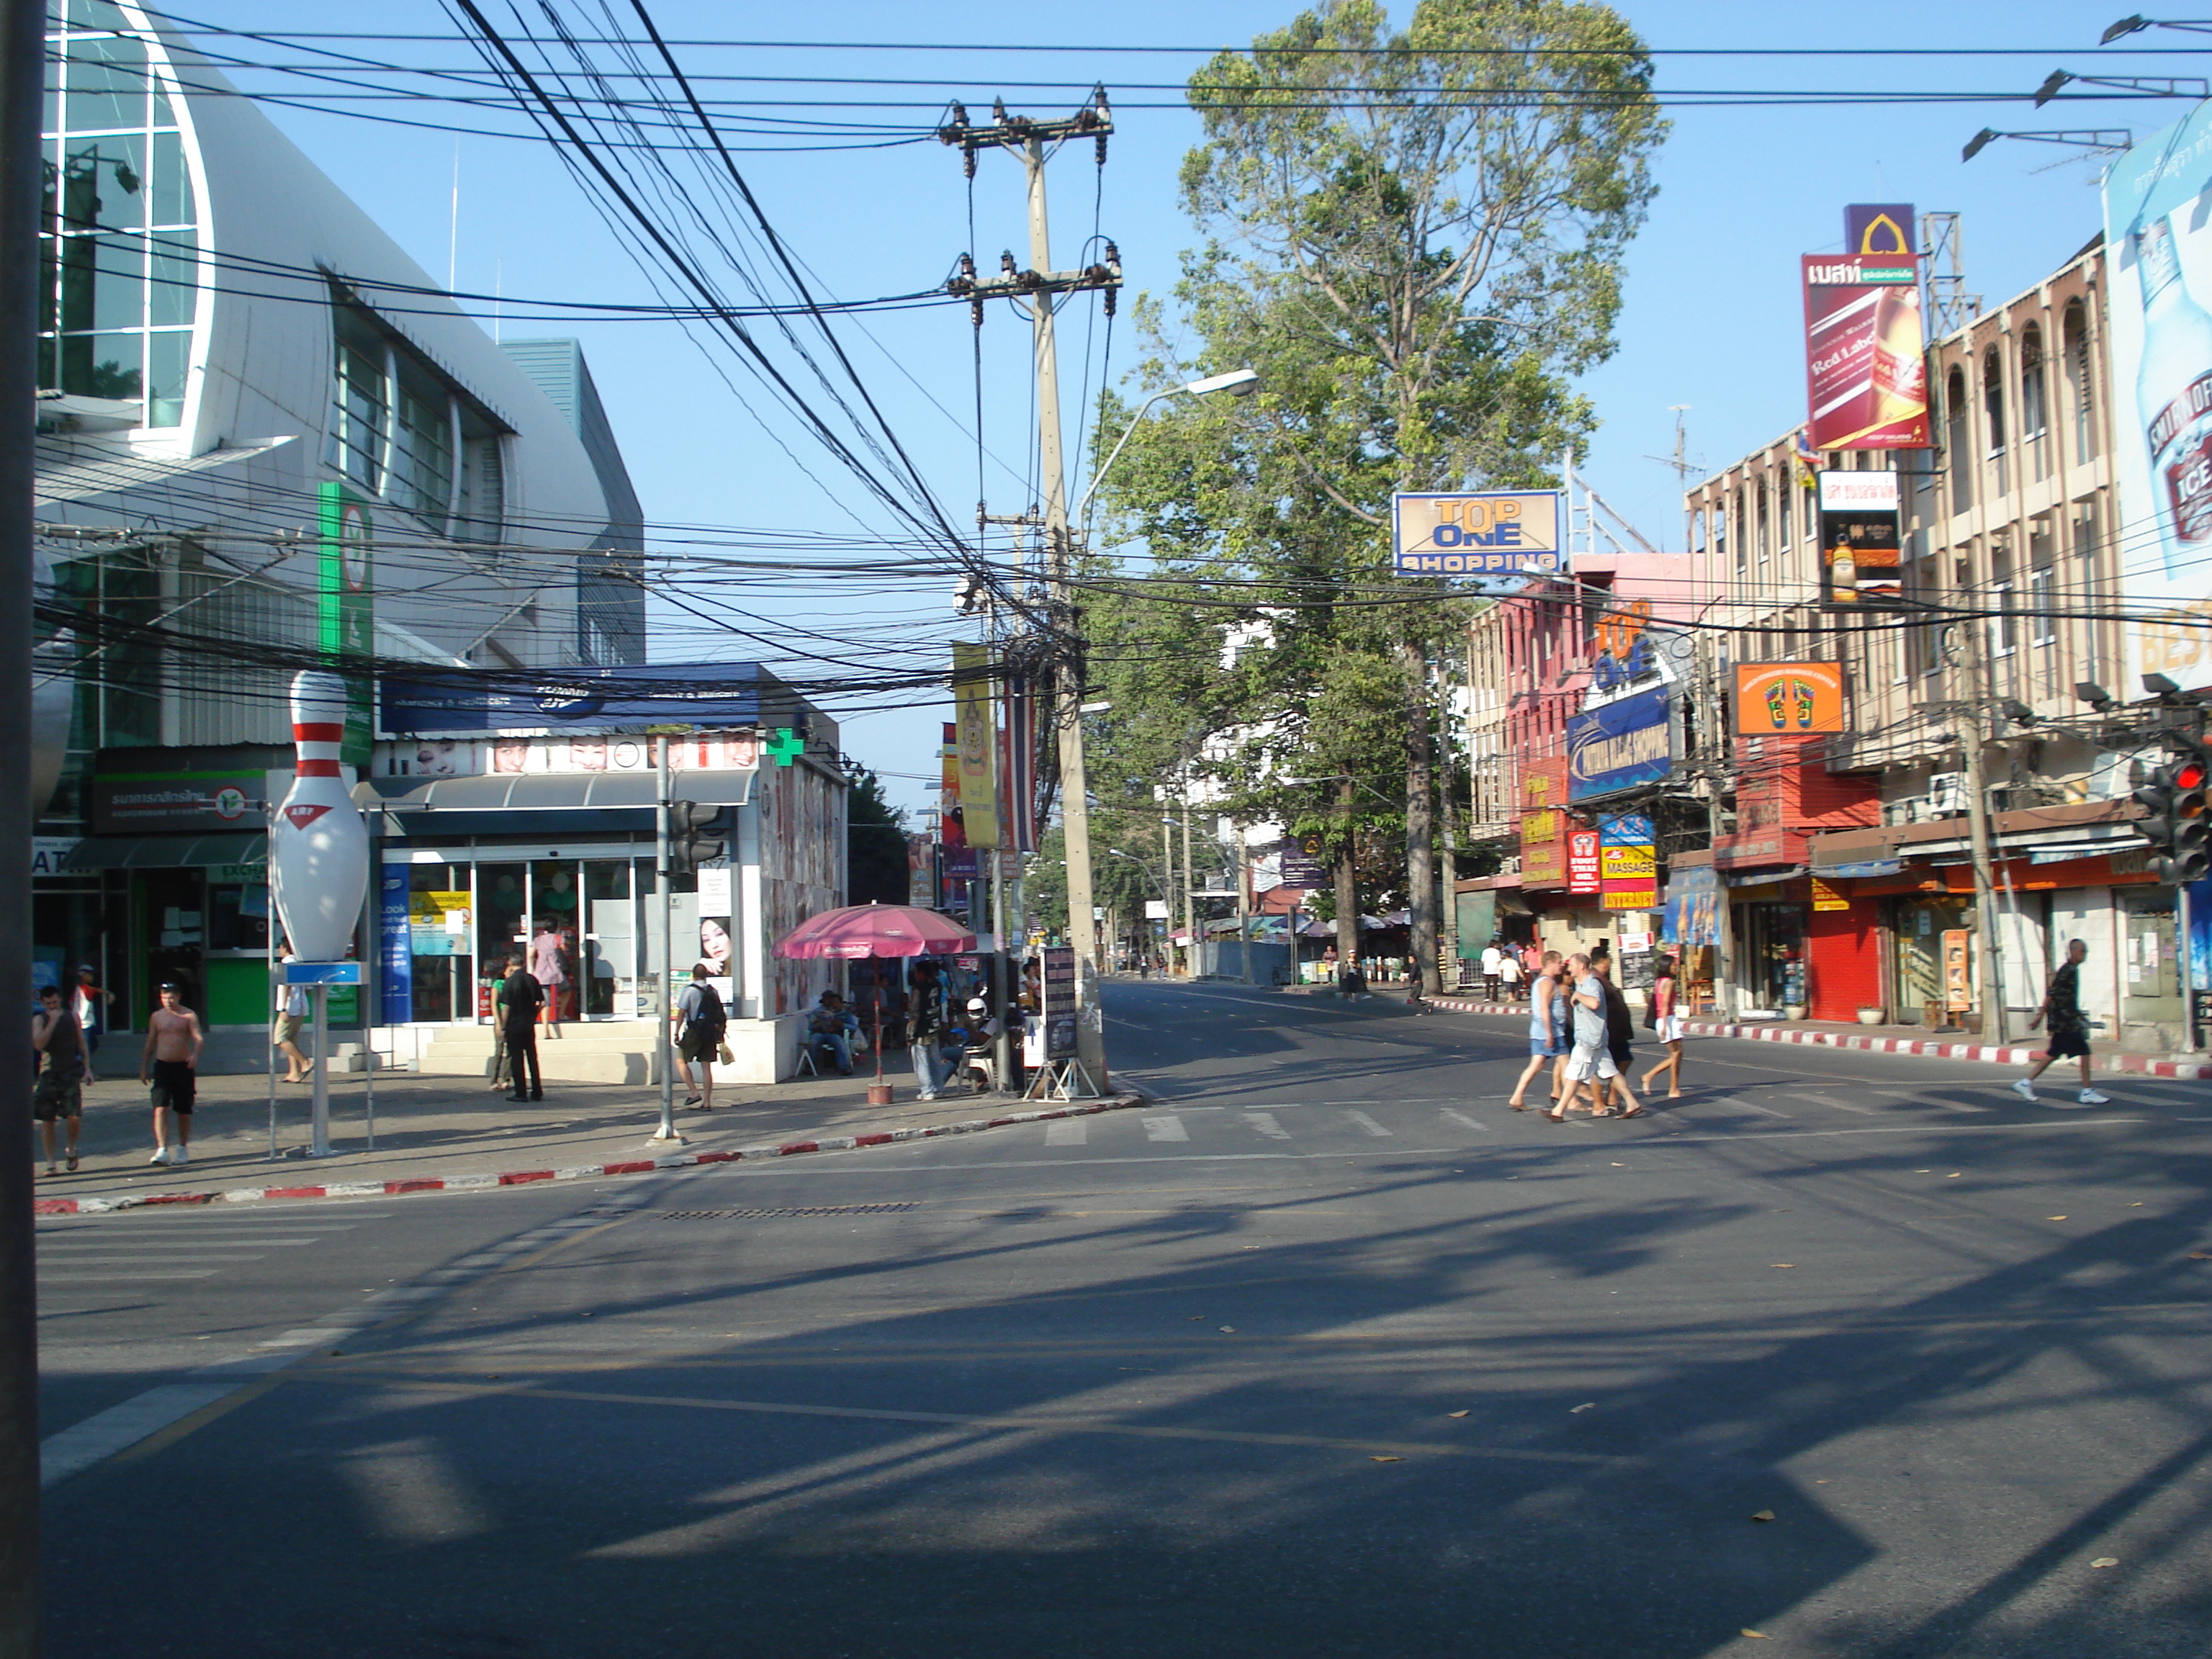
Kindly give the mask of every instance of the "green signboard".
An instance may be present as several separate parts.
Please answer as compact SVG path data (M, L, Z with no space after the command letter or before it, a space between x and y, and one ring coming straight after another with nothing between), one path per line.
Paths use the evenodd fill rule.
M374 658L373 577L373 523L368 503L340 482L323 482L319 486L319 556L318 570L318 647L325 656L343 665L349 688L345 732L340 758L348 764L364 768L372 758L372 678L368 665Z

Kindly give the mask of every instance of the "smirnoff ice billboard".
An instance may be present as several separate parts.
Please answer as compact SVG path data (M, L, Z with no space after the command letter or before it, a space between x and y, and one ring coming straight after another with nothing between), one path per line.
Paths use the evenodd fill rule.
M2190 690L2212 686L2212 230L2197 201L2212 184L2212 105L2177 126L2140 141L2113 164L2105 179L2108 317L2118 524L2099 528L2118 550L2121 605L2142 620L2124 629L2129 653L2125 684L2111 688L2123 696L2137 696L2141 673L2160 672Z

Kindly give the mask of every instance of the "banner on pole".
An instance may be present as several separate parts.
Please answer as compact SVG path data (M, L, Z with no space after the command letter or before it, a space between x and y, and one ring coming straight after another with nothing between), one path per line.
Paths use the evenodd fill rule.
M979 642L956 642L952 647L959 790L965 838L970 847L995 848L1000 844L994 762L996 750L988 648Z

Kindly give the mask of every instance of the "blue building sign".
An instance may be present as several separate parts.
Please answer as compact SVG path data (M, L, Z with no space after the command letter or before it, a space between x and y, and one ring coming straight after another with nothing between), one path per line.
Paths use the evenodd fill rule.
M1662 685L1578 714L1571 719L1567 726L1568 800L1577 802L1664 781L1673 769L1672 710L1668 690Z
M390 736L523 734L569 729L596 732L664 723L717 727L756 726L760 722L763 673L757 664L728 662L580 668L520 674L508 671L449 671L384 678L380 686L380 725Z

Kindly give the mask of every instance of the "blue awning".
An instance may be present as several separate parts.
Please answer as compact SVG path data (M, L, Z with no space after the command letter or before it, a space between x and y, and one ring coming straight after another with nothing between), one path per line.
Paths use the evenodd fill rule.
M1905 866L1901 859L1892 857L1862 860L1831 866L1814 865L1812 874L1825 879L1877 878L1901 873Z

